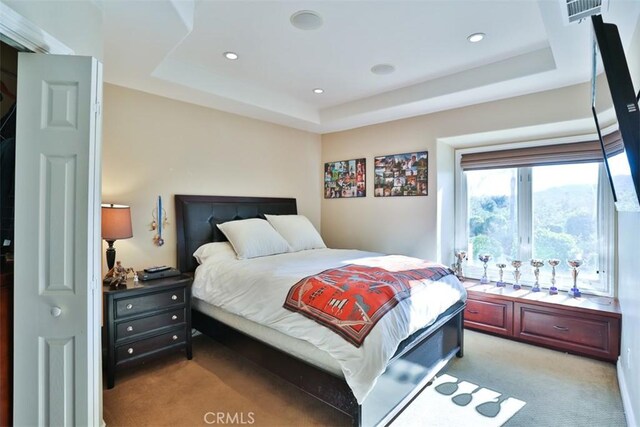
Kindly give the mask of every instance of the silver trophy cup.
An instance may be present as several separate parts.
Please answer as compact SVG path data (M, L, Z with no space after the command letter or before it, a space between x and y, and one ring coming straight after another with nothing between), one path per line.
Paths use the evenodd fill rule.
M579 273L579 269L583 262L582 260L574 260L567 260L568 265L572 268L573 287L569 290L568 294L573 297L581 297L581 292L577 286L577 278Z
M519 281L521 277L521 273L519 269L522 265L522 261L518 260L514 260L510 262L512 266L515 269L513 273L514 277L514 280L513 289L517 290L521 289L521 284L520 286Z
M455 254L456 261L454 265L454 271L456 275L459 279L462 279L464 275L463 272L463 262L467 259L467 255L466 251L462 250L457 250Z
M487 264L490 259L491 259L491 255L487 254L482 254L478 256L478 258L483 264L484 272L482 277L480 281L481 284L487 284L490 282L487 275Z
M499 280L496 284L497 287L504 287L507 285L506 284L503 280L503 269L506 268L506 264L502 263L497 263L496 266L499 270Z
M549 289L549 294L554 295L558 294L558 289L556 286L556 266L560 265L560 260L556 259L549 259L547 262L552 268L551 286Z
M535 281L534 285L531 290L533 292L539 292L540 290L539 279L540 267L544 267L544 261L540 259L531 259L530 263L533 268L534 266L534 271Z

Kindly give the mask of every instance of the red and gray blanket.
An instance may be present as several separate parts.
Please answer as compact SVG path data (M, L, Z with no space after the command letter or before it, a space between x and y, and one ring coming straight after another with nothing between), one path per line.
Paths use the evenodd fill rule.
M401 301L425 288L428 284L452 273L450 269L437 265L431 265L421 268L391 271L381 267L372 267L352 264L342 267L330 269L318 274L304 278L291 288L284 303L285 308L299 313L331 329L356 347L360 347L366 337L379 320Z

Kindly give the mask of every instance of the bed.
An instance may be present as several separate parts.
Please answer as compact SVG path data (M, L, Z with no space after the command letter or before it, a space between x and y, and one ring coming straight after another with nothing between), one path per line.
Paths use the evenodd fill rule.
M364 400L358 401L356 394L361 398L361 392L355 394L333 359L305 341L296 339L198 299L194 298L192 315L193 327L320 400L351 417L354 425L370 426L387 424L413 399L454 356L463 357L463 323L464 297L446 309L430 326L418 330L402 341ZM184 272L194 272L198 264L192 254L205 243L225 240L224 235L218 231L215 225L226 221L261 217L266 214L284 215L297 213L296 200L289 198L270 198L176 195L175 199L178 245L178 268Z

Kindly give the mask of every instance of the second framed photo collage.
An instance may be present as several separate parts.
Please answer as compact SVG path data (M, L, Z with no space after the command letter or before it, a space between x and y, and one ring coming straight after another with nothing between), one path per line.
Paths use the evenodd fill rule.
M428 151L423 151L374 157L374 197L415 196L428 196ZM366 158L361 158L324 163L324 199L367 197L366 183Z

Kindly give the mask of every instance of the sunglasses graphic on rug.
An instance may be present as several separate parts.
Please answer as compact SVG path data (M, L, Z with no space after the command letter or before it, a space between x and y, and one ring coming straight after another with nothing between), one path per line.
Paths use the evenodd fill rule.
M430 386L426 387L404 411L392 422L391 427L425 427L425 414L429 414L428 423L429 427L501 427L525 406L526 402L506 395L500 391L493 390L482 385L456 378L445 373L435 378ZM397 389L400 393L398 378L406 377L407 382L415 383L410 379L416 378L419 370L416 366L409 366L394 373L394 380L387 383L390 391Z
M472 402L473 394L483 389L483 386L477 386L472 391L458 394L454 394L458 391L459 385L463 380L451 377L451 381L441 383L435 387L435 390L442 395L449 396L453 395L452 402L459 406L465 406ZM499 414L502 409L502 403L510 397L503 394L499 394L494 401L490 401L481 403L475 407L477 412L486 417L494 418Z

